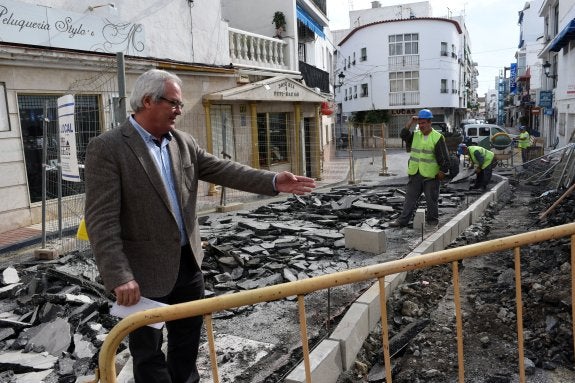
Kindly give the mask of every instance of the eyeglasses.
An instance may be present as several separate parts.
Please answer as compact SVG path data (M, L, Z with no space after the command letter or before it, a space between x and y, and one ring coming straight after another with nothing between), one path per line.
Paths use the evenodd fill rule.
M170 104L173 109L179 108L182 109L184 108L184 104L181 101L177 100L169 99L162 96L161 96L158 98Z

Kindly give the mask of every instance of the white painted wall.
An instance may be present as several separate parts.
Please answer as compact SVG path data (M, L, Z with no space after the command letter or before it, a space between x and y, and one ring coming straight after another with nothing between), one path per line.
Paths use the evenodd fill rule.
M120 0L105 1L91 0L20 0L21 3L44 6L82 14L113 18L132 23L142 24L145 33L148 56L154 58L212 65L225 65L229 64L227 24L222 21L219 2L211 0L196 0L191 3L183 0L160 1ZM95 6L109 3L113 3L114 7L107 6L95 8L92 12L88 6Z
M351 28L354 28L374 22L385 20L408 19L412 15L418 18L428 17L432 17L432 11L430 3L428 1L420 2L374 8L349 11L349 24Z
M238 29L270 37L274 37L276 33L275 25L272 22L275 11L280 11L284 13L287 22L286 29L283 33L283 39L293 40L296 48L291 52L292 56L287 61L291 68L297 68L297 34L296 30L297 24L295 1L277 0L250 0L246 1L230 0L221 0L223 19L228 22L229 26Z
M343 58L352 57L356 51L356 64L345 70L345 84L342 88L342 92L336 95L338 102L342 102L344 113L373 109L393 109L398 107L389 105L388 35L419 33L419 82L420 102L419 106L428 108L441 107L457 108L459 104L459 95L451 92L453 79L460 86L460 67L457 60L450 56L446 57L440 55L441 47L441 42L447 42L449 53L453 43L456 48L456 52L460 52L461 39L456 27L452 22L431 19L413 20L407 20L380 23L367 26L355 31L340 47L341 54L338 59L338 74L343 64ZM342 101L343 90L358 86L362 83L369 83L369 97L354 99L350 101ZM444 94L440 93L441 84L440 79L447 79L449 93ZM367 60L363 62L359 61L360 53L363 47L367 48Z
M544 19L539 16L539 11L544 0L532 0L526 4L526 8L523 9L523 21L521 25L521 31L523 40L527 42L532 42L536 41L541 38L544 34Z
M221 0L222 8L222 16L224 20L228 22L231 27L270 37L275 35L275 27L272 21L275 12L280 11L284 13L287 21L286 30L283 36L295 38L295 28L296 24L295 5L295 1L277 0L250 0L246 1L230 0ZM254 17L256 11L258 16Z
M555 96L558 115L558 126L560 146L568 144L575 136L575 41L572 40L569 44L562 49L557 55L557 65L558 77L557 86L555 90ZM571 20L575 20L575 0L562 0L559 6L559 31L563 30Z
M555 120L548 116L544 116L544 126L550 131L549 142L552 142L557 136L559 139L559 147L566 146L575 135L575 41L572 41L556 53L545 50L540 55L542 61L548 60L551 62L556 59L557 63L556 73L551 73L557 75L556 87L553 89ZM567 26L570 21L575 19L575 0L562 0L559 2L558 29L559 33ZM554 11L555 1L544 0L539 13L541 17L549 16L551 19ZM545 89L552 89L553 80L544 78L542 88ZM548 37L552 39L555 37L551 26ZM550 25L554 22L551 20Z

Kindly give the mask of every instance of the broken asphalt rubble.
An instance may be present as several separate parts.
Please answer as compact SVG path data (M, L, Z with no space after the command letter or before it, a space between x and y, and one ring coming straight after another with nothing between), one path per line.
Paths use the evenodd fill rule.
M399 186L350 185L303 197L294 196L279 202L273 202L250 211L203 216L199 217L206 253L203 268L206 279L206 296L210 296L251 289L312 277L356 266L347 262L349 250L345 248L343 228L349 225L360 227L384 229L400 213L404 198ZM5 267L2 271L0 292L0 382L76 382L78 377L91 376L97 366L98 352L107 333L119 320L108 313L114 297L99 284L99 277L90 250L82 252L75 252L55 260L30 260ZM448 191L441 194L440 209L456 208L462 201L461 197ZM213 313L215 319L237 314L241 309L230 312ZM117 351L126 355L126 339Z

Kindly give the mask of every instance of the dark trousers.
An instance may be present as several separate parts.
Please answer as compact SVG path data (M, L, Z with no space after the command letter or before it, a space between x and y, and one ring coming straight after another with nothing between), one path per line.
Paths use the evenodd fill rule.
M438 205L440 185L440 181L436 179L431 179L423 177L419 172L414 175L410 175L408 181L406 194L402 212L401 213L397 220L402 226L407 226L414 214L417 207L418 200L422 192L423 192L425 196L427 209L426 214L426 221L430 222L437 221L439 216L438 209Z
M522 163L524 163L528 162L527 156L527 152L526 148L520 148L521 152Z
M493 160L491 164L484 169L481 170L477 175L477 177L475 183L475 188L481 188L485 189L490 182L492 177L493 168L497 165L497 160Z
M203 320L202 316L166 322L167 336L167 358L162 351L163 331L146 326L129 333L129 347L133 360L133 368L135 383L194 383L199 382L199 375L196 364ZM201 299L204 295L204 280L201 272L196 265L189 245L182 247L179 275L176 284L170 294L164 297L149 297L154 300L169 304L176 304Z

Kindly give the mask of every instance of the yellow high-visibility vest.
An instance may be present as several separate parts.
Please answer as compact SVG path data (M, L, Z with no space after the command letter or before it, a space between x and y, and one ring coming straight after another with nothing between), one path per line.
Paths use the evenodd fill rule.
M408 170L408 175L415 175L418 171L423 177L430 178L435 178L439 172L440 168L435 156L435 146L442 136L439 132L432 130L425 140L422 132L417 130L414 134L410 155Z
M525 132L520 133L518 137L518 144L519 148L524 149L529 147L530 145L530 136L528 132L524 131Z
M482 155L484 159L484 163L481 165L481 169L484 169L492 163L494 157L494 153L482 147L476 146L471 146L468 148L470 157L472 162L477 165L479 164L476 158L476 153L478 152Z

